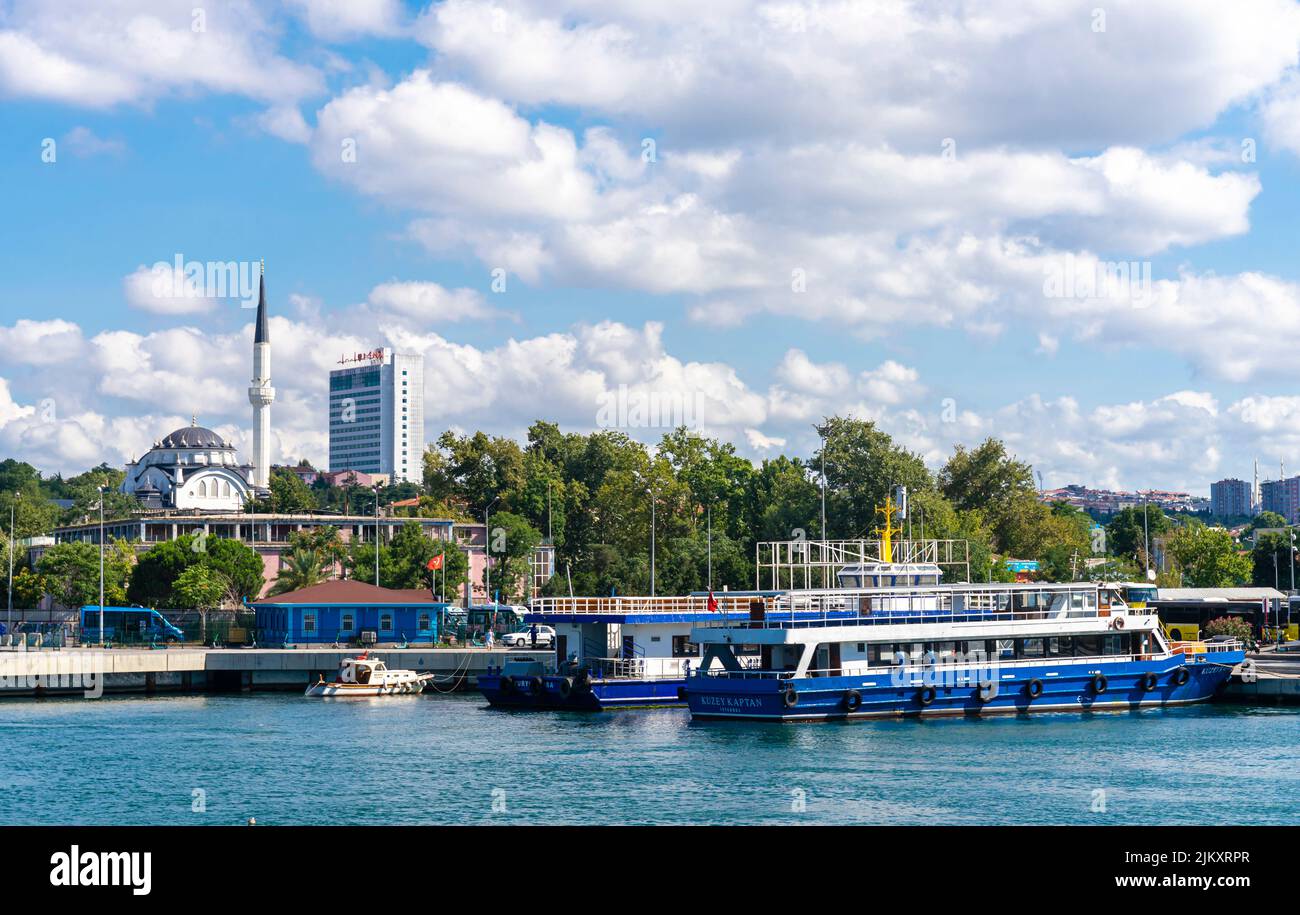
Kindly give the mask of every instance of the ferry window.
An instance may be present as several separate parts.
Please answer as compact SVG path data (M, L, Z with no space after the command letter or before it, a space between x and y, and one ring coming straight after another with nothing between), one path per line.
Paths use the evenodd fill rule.
M352 630L354 627L354 617L352 613L344 613L342 616L341 630Z
M391 614L385 613L380 616L380 630L386 632L391 632L393 628L393 618Z
M939 659L944 659L950 658L955 654L956 643L952 641L942 641L935 643L934 649Z
M1099 656L1101 653L1101 641L1102 637L1098 635L1079 635L1075 637L1075 656L1082 657L1088 657Z
M868 660L870 664L889 663L893 660L892 655L892 645L887 643L873 643L868 646Z
M1040 638L1023 639L1021 650L1021 657L1030 658L1040 658L1044 656L1044 640Z
M996 642L996 657L1003 660L1015 658L1015 640L1011 639L998 639Z
M865 643L857 643L856 649L858 653L865 653Z
M316 617L315 613L309 612L305 612L303 616L303 629L304 633L308 633L315 632L316 628Z
M1062 642L1066 640L1059 638L1048 638L1046 641L1046 651L1045 653L1047 657L1059 657L1064 653L1069 654L1069 648L1067 644L1065 653L1062 650Z
M697 645L689 641L689 635L676 635L672 637L672 656L676 658L689 657L696 657L699 653Z
M1128 653L1128 633L1112 633L1104 636L1103 652L1107 655L1122 655Z

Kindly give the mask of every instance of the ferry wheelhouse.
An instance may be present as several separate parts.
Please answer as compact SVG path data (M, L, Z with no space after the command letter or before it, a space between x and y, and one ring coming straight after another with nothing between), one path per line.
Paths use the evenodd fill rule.
M733 718L777 721L1134 708L1192 703L1211 698L1245 657L1240 643L1169 642L1154 611L1127 604L1118 588L1097 583L949 585L792 591L752 596L748 620L712 620L692 628L689 641L702 647L701 659L687 678L684 691L693 719Z

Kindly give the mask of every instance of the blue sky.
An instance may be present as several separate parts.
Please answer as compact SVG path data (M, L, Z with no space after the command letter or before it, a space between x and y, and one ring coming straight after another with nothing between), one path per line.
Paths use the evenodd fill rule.
M341 352L380 344L426 354L428 438L450 427L519 435L534 417L590 430L612 392L680 400L702 431L729 439L749 458L813 450L812 422L837 411L873 419L937 467L955 444L1000 435L1053 484L1206 489L1213 479L1300 463L1290 349L1300 325L1294 240L1300 193L1300 10L1294 2L1112 4L1099 24L1092 3L989 3L946 13L927 3L684 3L318 0L213 5L196 24L193 3L134 0L50 4L0 1L0 166L7 212L0 264L11 286L0 316L0 451L61 472L133 456L194 413L247 449L250 313L229 299L160 297L144 282L156 261L266 261L273 314L274 458L325 460L324 375ZM1148 264L1153 286L1124 282L1082 300L1044 294L1047 276L1095 274L1098 261ZM624 431L651 442L665 430L633 422Z

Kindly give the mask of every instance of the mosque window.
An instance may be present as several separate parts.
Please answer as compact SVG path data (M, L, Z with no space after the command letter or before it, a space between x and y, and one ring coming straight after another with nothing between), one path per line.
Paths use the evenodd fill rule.
M207 495L207 489L206 482L202 481L201 480L197 488L197 496L204 499Z

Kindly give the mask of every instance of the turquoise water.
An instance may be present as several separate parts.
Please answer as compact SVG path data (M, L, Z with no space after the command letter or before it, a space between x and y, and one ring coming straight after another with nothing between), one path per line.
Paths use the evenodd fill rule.
M1217 705L1125 714L1049 714L1032 717L787 725L692 723L684 709L596 714L489 711L477 695L399 697L371 700L315 701L284 694L10 701L0 707L0 823L143 824L238 824L252 817L265 824L825 823L908 824L1078 823L1083 824L1293 824L1300 820L1300 710Z

